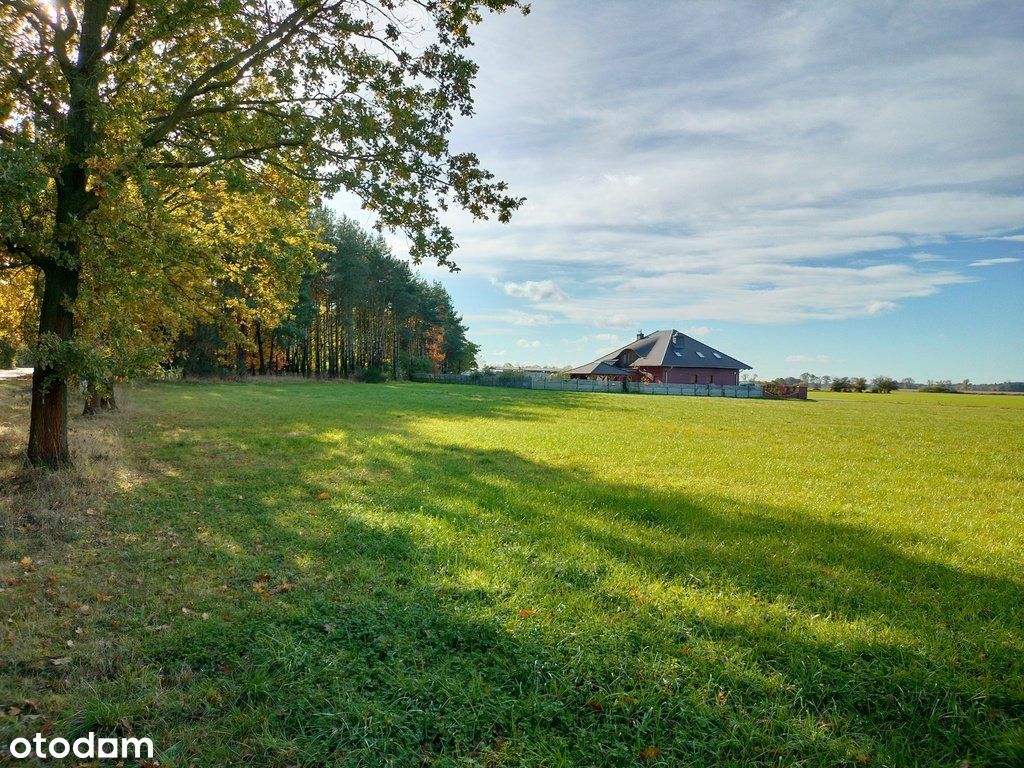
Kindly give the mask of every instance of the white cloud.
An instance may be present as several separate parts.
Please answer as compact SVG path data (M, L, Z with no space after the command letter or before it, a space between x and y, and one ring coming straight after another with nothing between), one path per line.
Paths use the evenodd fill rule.
M665 3L654 14L642 4L582 3L537 4L529 17L511 14L486 19L473 54L481 64L475 118L460 123L452 143L478 152L484 164L528 200L508 226L477 222L456 211L448 218L461 245L456 258L464 274L489 278L509 296L530 301L536 312L500 321L523 326L573 322L604 331L668 323L727 321L769 323L882 316L907 302L983 276L941 256L943 245L968 239L1023 241L1024 204L1019 171L1023 166L1024 50L1019 41L1019 0L945 4L909 0L899 3L750 3L741 14L726 3ZM1000 263L978 252L976 266ZM865 255L881 264L864 266Z
M684 329L683 333L692 337L705 337L711 333L712 329L707 326L702 325L700 326L694 326Z
M617 343L620 341L620 337L616 334L606 333L599 333L595 334L593 338L598 341L612 343Z
M969 264L970 267L983 267L1021 262L1022 258L1010 257L1002 257L1000 258L992 258L975 261Z
M541 342L538 340L533 340L531 341L524 338L519 338L516 343L518 347L525 348L537 348L541 346Z
M570 276L571 298L550 279L502 283L507 293L542 304L545 313L602 327L632 328L655 320L739 319L751 322L862 317L968 279L953 269L933 270L945 257L929 251L951 239L1000 236L1024 221L1024 196L1014 192L1024 159L1018 128L1024 118L1024 53L1007 19L1016 13L1013 2L940 6L908 2L885 8L857 3L814 7L761 3L738 15L726 5L693 3L661 5L657 14L601 3L538 6L527 20L506 15L482 26L479 116L459 129L468 146L483 141L491 149L487 162L529 200L507 228L459 220L460 266L502 280L524 280L521 271ZM901 272L857 272L850 260L868 254L908 264ZM744 282L735 272L759 272L758 282ZM800 269L800 286L788 283L793 268ZM524 63L521 53L526 45L537 54ZM920 249L897 257L891 251Z
M527 281L519 283L513 282L506 282L501 284L506 294L513 297L528 299L533 302L563 300L568 298L567 294L561 290L553 280Z
M789 355L785 358L786 362L817 362L826 363L830 361L831 357L828 355L811 355L796 354L792 355Z
M898 306L895 302L889 301L871 301L865 308L865 314L870 316L894 311Z

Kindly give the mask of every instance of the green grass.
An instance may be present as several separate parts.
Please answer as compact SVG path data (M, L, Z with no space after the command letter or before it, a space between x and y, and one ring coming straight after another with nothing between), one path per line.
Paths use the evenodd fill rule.
M137 477L80 524L75 541L43 546L24 530L3 548L0 626L10 644L0 672L0 701L23 711L0 721L0 736L34 732L42 721L63 736L91 731L154 736L164 765L341 766L588 766L592 765L1017 766L1024 764L1024 472L1024 398L919 394L818 396L806 402L555 393L434 385L263 383L246 385L158 385L131 391L129 412L115 419ZM26 553L36 560L29 571L16 563Z

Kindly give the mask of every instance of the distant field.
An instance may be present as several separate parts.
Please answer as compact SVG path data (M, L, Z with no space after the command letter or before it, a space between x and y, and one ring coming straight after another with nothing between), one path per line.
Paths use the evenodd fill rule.
M71 542L52 544L29 526L0 544L0 733L7 741L49 722L53 734L130 732L155 738L163 766L588 766L592 765L1021 766L1024 761L1024 398L1012 396L812 393L810 402L558 393L451 386L260 382L246 385L160 384L127 392L127 412L94 423L122 443L134 469L115 498L79 515ZM14 382L2 384L9 420L23 417Z

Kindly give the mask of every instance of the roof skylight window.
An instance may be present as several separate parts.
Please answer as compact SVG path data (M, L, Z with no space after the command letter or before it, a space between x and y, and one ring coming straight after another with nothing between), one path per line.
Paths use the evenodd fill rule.
M698 351L696 351L696 353L700 358L704 358L705 356L702 352Z
M717 352L713 352L714 357L719 358L717 359L722 359L722 356L719 352L715 351Z

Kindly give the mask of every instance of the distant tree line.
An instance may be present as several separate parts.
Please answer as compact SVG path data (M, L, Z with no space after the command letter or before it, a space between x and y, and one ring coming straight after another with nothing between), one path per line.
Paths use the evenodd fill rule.
M909 377L898 380L887 376L877 376L869 380L864 377L835 377L804 372L798 377L781 377L773 380L777 383L792 385L806 384L809 389L842 392L860 392L887 393L897 390L912 390L926 392L1024 392L1024 382L1007 382L987 384L973 384L967 379L955 383L950 380L929 380L925 383L920 383Z
M186 376L279 374L288 373L321 378L352 378L367 381L404 378L415 372L459 373L475 368L479 346L467 340L467 329L443 285L416 277L407 262L394 256L382 237L370 234L349 218L337 218L321 208L314 215L320 235L313 266L302 278L296 303L276 321L269 324L257 313L248 312L246 295L236 286L226 284L219 315L180 336L173 360Z

